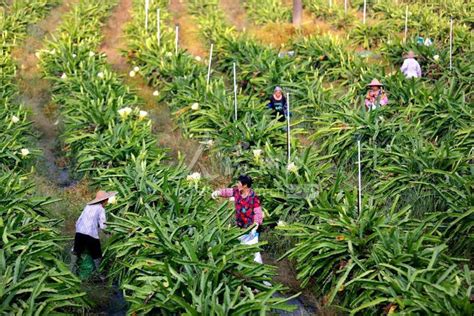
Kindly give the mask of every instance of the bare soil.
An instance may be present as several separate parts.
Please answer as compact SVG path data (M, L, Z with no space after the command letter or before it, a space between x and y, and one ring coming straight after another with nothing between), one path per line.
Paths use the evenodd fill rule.
M198 24L195 17L189 14L186 5L183 0L170 0L168 8L173 17L174 24L179 26L179 46L187 50L191 54L195 56L205 57L208 53L208 50L205 45L203 45L202 37L198 28Z
M238 31L244 31L248 26L248 22L246 13L243 5L240 0L221 0L219 3L220 7L225 13L228 20Z
M38 169L53 183L62 186L70 185L70 180L66 171L64 172L63 158L58 148L58 132L57 127L58 123L54 109L56 106L51 102L50 85L48 81L43 79L38 67L39 61L35 55L36 51L42 48L46 40L50 37L61 21L64 14L69 11L72 5L78 2L78 0L64 0L60 5L52 9L48 17L37 24L30 27L28 36L23 43L12 52L13 57L17 60L19 67L17 81L20 91L18 98L19 102L26 105L31 111L33 124L39 135L39 141L38 146L43 150L43 159L39 163Z

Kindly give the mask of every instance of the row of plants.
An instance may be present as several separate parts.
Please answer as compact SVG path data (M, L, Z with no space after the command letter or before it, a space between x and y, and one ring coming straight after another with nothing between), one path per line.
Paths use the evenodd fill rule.
M288 23L291 19L291 9L284 1L280 0L245 0L244 5L245 9L248 16L255 24L260 25L265 24L270 22L281 23Z
M472 210L469 199L472 180L468 165L470 153L469 103L470 95L460 97L467 86L453 81L447 89L446 82L450 81L446 69L440 71L438 82L433 84L428 80L414 83L407 89L407 81L400 75L388 76L385 81L393 102L385 109L368 113L362 111L360 96L364 93L364 85L383 67L372 67L366 70L357 70L357 82L344 96L337 106L323 106L319 116L313 117L316 133L310 137L318 148L313 155L309 148L304 155L296 154L297 164L286 166L285 152L267 144L264 151L254 152L249 171L257 178L258 188L270 188L260 191L264 197L272 197L265 203L274 215L285 209L285 219L296 219L297 223L284 227L282 237L294 237L298 243L286 255L296 259L300 277L307 284L325 284L320 292L327 300L353 312L379 313L384 309L405 312L423 312L469 313L471 273L467 267L459 267L460 260L452 256L452 252L469 256L466 246L472 243ZM218 48L218 57L235 54L236 49L219 51L220 44L235 43L237 37L219 20L222 16L217 7L205 9L193 0L190 8L199 16L203 34L213 41ZM378 257L378 253L371 250L372 244L379 249L387 249L387 236L391 236L402 248L411 248L408 235L428 241L413 250L412 254L417 255L421 249L438 249L424 252L424 260L398 262L402 268ZM374 195L374 199L363 203L368 212L357 215L355 196L351 191L354 184L355 143L357 139L363 140L363 191ZM436 291L446 300L435 306L429 302ZM389 222L379 222L383 227L390 225L392 229L373 232L378 220L388 218ZM421 276L410 283L403 280L414 273ZM347 244L347 251L336 252L338 243ZM327 71L341 71L337 62L333 67L327 65ZM373 290L365 294L360 288L373 284ZM349 220L353 222L348 235L344 235ZM332 240L327 245L321 246L314 238L321 241ZM275 53L269 52L268 60L277 58ZM179 101L183 94L176 93L172 96ZM408 286L401 291L400 286L404 281ZM221 70L229 72L231 63ZM353 245L358 243L362 246L354 250ZM336 255L343 252L344 261ZM261 85L269 84L265 77ZM434 284L431 288L425 287L427 283ZM351 291L340 290L349 286ZM450 273L443 274L448 266ZM454 103L459 112L454 113ZM447 251L447 241L452 251ZM370 274L373 269L381 272ZM453 127L449 122L457 122Z
M157 147L148 113L136 108L140 103L133 92L129 91L106 63L104 56L95 52L101 39L100 26L115 2L99 3L84 0L65 20L56 39L51 41L41 53L42 69L53 84L53 98L60 106L64 144L71 149L69 154L78 171L90 176L98 187L119 191L116 204L112 205L108 219L108 230L113 234L106 246L104 262L110 268L109 276L118 282L129 304L129 312L173 314L180 313L225 315L231 313L239 314L260 313L274 309L288 309L284 299L272 297L281 286L268 287L261 283L273 274L271 267L253 262L253 254L258 247L240 245L236 237L238 229L228 227L229 217L221 208L217 208L209 202L210 187L196 175L191 176L181 163L173 165L162 149ZM143 12L138 9L135 13L143 22ZM131 71L141 73L144 68L137 66ZM209 216L209 209L214 209L214 217ZM137 0L135 8L141 7ZM141 52L132 52L139 57Z
M14 2L0 11L0 27L1 31L0 44L0 84L3 88L0 92L0 119L3 128L0 132L0 216L0 278L2 282L2 289L0 293L0 313L11 315L27 314L48 315L55 313L65 313L80 312L89 305L80 287L80 282L69 270L59 255L62 251L64 240L59 231L59 220L53 219L45 208L55 200L35 196L36 185L29 179L34 171L29 169L41 153L34 146L34 133L25 107L17 103L18 89L15 81L17 66L12 56L12 50L16 48L27 34L27 27L43 18L58 1L37 1Z

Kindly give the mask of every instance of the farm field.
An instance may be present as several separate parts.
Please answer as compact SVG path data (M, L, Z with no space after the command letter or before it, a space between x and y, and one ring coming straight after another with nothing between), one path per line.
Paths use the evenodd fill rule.
M469 1L457 0L330 0L0 0L0 310L0 315L472 315L474 311L473 277L474 213L473 59L473 7ZM75 267L72 251L78 217L99 190L117 193L106 205L106 225L100 234L102 261L92 263L92 257L82 256ZM241 244L240 237L254 234L253 226L237 228L233 201L215 198L216 189L233 187L242 173L251 177L264 214L257 244ZM289 109L277 117L267 105L277 85L283 90ZM421 67L421 78L407 78L400 69L408 52L412 52ZM388 104L367 105L369 84L382 88ZM303 4L299 24L292 6L299 1ZM263 264L254 261L257 251L262 254Z

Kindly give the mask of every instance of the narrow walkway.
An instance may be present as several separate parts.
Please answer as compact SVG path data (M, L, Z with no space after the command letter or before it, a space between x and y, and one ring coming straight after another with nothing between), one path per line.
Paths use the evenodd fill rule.
M196 56L204 57L208 55L208 49L204 44L203 46L202 37L198 28L198 23L195 16L189 14L187 7L183 0L170 0L168 8L173 17L175 25L179 25L179 45L193 55Z
M38 145L43 152L43 159L38 167L40 174L46 177L53 183L62 187L72 184L67 171L66 161L58 156L57 141L58 137L56 111L56 105L51 103L50 86L48 81L43 79L38 67L39 60L35 55L36 51L42 48L44 41L50 37L61 21L63 15L71 9L72 5L78 2L78 0L64 0L60 5L52 9L48 17L39 23L30 27L28 36L23 43L13 51L12 55L19 65L17 82L20 92L18 99L19 103L24 104L31 110L33 114L31 118L35 128L39 133L39 141Z
M219 3L220 7L226 15L228 21L232 25L239 31L244 31L248 26L247 15L242 3L240 1L232 0L220 0Z
M125 84L132 88L133 92L137 94L143 103L141 106L144 110L148 111L153 122L154 132L157 135L159 146L170 149L171 156L177 158L180 153L184 154L188 165L192 164L195 159L197 159L196 163L199 168L193 168L194 164L189 167L195 170L201 170L199 166L209 159L205 155L201 156L199 150L200 144L196 141L184 138L178 126L173 120L169 108L166 104L156 102L156 98L153 94L154 90L148 86L146 82L142 77L138 76L132 78L127 75L132 67L128 63L127 59L121 52L127 48L125 30L126 24L131 20L132 0L121 0L118 6L113 10L112 14L107 23L103 28L104 40L101 46L100 50L107 55L107 59L113 70L121 75Z

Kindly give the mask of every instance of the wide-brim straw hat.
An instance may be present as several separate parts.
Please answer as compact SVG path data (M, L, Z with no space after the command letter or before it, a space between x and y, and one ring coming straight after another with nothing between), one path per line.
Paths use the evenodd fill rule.
M405 58L413 58L417 57L415 53L413 51L409 51L406 55Z
M374 86L383 86L383 84L376 79L373 79L367 86L371 87Z
M101 190L97 192L96 195L95 199L87 203L87 205L97 204L98 203L108 199L116 195L118 193L116 192L110 191L112 192L108 192Z

